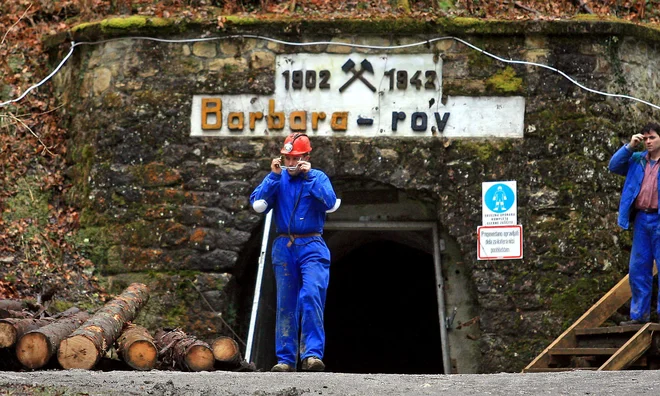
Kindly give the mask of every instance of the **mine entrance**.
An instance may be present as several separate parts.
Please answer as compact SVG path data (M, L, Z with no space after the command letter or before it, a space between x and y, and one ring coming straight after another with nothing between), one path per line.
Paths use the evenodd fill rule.
M326 363L329 371L357 373L397 373L412 374L451 373L447 343L444 312L444 291L437 226L432 222L366 221L331 221L326 224L324 237L332 253L331 275L325 312L326 340Z
M338 259L333 260L331 267L331 278L326 305L326 350L325 361L328 371L352 373L379 373L434 374L444 373L433 256L429 253L401 242L400 232L377 232L329 231L326 237L330 244L338 244L340 239L363 243L354 247L346 243L330 248Z
M328 371L354 373L450 373L447 329L439 324L445 323L444 310L443 279L441 275L439 239L436 224L429 222L338 222L326 222L324 237L332 253L331 277L325 309L326 351L324 358ZM274 349L275 291L268 246L272 244L272 233L265 233L260 259L262 274L258 274L255 295L246 357L255 362L258 368L267 369L276 363L273 354ZM269 215L266 230L270 230Z

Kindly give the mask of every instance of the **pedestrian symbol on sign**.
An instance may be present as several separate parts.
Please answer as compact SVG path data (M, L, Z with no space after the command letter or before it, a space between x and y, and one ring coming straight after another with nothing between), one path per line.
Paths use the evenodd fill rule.
M484 203L491 211L498 213L502 213L506 212L513 207L515 199L515 195L512 189L505 184L495 184L486 191Z

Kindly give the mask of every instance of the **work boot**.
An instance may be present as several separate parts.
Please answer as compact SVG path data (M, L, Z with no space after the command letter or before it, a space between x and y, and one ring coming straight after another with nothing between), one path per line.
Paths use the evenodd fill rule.
M283 363L278 363L272 367L271 372L294 372L295 368L293 366Z
M621 326L636 325L645 324L649 321L645 321L633 319L628 321L623 321L618 324Z
M324 371L325 367L325 365L322 361L321 359L312 356L307 358L303 360L302 365L302 370L305 371Z

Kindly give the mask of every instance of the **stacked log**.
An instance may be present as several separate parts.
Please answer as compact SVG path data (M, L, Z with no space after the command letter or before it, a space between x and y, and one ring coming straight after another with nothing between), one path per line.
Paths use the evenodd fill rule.
M173 367L188 371L209 371L213 370L215 359L211 348L208 344L189 335L180 330L176 329L168 332L163 331L159 331L156 335L155 339L164 363L166 366Z
M12 310L0 309L0 319L11 318L32 318L35 316L31 313L26 311L18 311Z
M239 347L236 341L229 337L221 336L213 341L211 345L214 356L216 360L215 368L223 370L232 370L238 368L242 360L242 358Z
M0 320L0 348L8 348L14 346L18 339L28 332L50 324L54 320L51 318L38 319L28 318L7 318Z
M37 313L27 311L26 308L41 307L22 300L0 300L0 318L5 314L15 317L0 319L0 368L13 370L45 368L49 363L57 362L64 368L101 369L101 362L107 360L107 352L116 348L116 352L112 369L124 369L130 367L136 370L152 370L159 363L170 369L175 368L187 371L210 371L215 370L256 371L254 364L243 361L239 346L233 338L221 336L214 340L212 346L180 330L159 331L154 339L147 329L132 323L140 309L145 305L148 299L148 289L144 284L134 283L92 316L76 307L42 320L35 317L49 315L42 306Z
M131 367L137 370L151 370L156 366L158 358L158 352L153 339L146 328L132 324L127 324L118 340L118 355L123 361Z
M18 341L16 347L16 355L21 364L27 368L32 369L37 369L46 365L57 351L61 341L72 333L82 324L89 319L89 314L85 312L79 312L71 316L66 316L43 327L26 333Z
M37 305L36 305L30 301L26 300L14 299L2 299L0 302L0 309L4 310L13 311L21 311L25 309L32 311L34 311L37 309Z
M118 296L98 311L70 336L61 341L58 353L58 361L63 368L68 369L78 368L85 369L93 368L109 347L112 346L126 323L132 321L148 299L148 290L145 284L133 283Z

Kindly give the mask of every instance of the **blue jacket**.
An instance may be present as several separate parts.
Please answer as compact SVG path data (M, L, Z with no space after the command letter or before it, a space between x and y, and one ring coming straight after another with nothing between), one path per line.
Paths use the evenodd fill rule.
M627 143L617 151L612 157L609 164L609 170L620 175L626 176L621 196L619 208L618 225L624 229L629 229L635 201L641 189L641 185L644 177L644 170L647 163L647 151L639 152L635 152L629 149ZM659 195L660 197L660 183L658 183Z
M283 234L297 234L322 233L327 210L333 208L337 200L336 196L330 181L325 173L316 169L310 169L309 173L292 177L284 170L280 176L273 172L266 176L262 182L252 193L250 197L251 205L257 200L263 199L267 201L269 208L275 208L274 216L277 232Z

